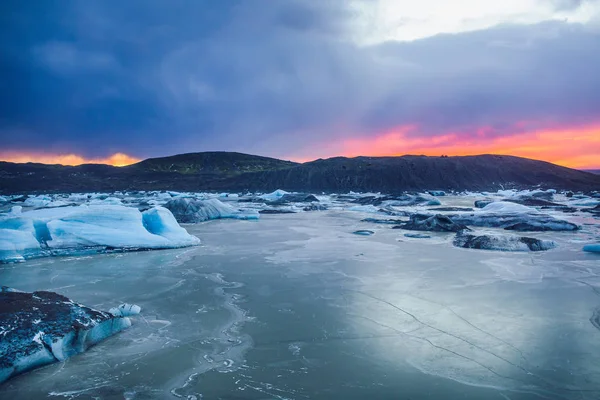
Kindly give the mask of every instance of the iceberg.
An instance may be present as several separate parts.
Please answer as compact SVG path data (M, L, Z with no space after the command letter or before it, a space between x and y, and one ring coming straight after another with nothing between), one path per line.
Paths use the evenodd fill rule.
M141 307L137 305L125 303L118 306L119 307L114 307L109 310L109 313L116 317L127 317L137 315L141 312Z
M291 194L290 193L280 189L278 189L273 192L268 194L264 194L258 197L260 198L267 201L275 201L287 194Z
M275 200L270 202L272 204L283 204L296 203L303 202L301 203L315 202L319 202L319 199L315 196L311 194L305 193L286 193L280 197Z
M483 207L479 212L484 213L501 213L505 214L514 213L535 213L539 212L536 209L523 205L511 202L502 201L500 202L493 202Z
M173 215L166 208L156 207L142 213L136 208L108 205L104 206L82 205L83 206L42 209L19 213L13 212L0 218L0 229L2 233L0 241L0 262L21 261L29 258L47 255L65 254L112 249L132 250L147 249L161 249L193 246L200 243L199 239L187 233L185 229L179 226Z
M410 216L410 220L398 226L394 226L393 229L400 229L420 231L449 232L457 232L468 229L465 225L459 224L455 222L447 216L440 214L434 215L414 214Z
M259 212L255 210L240 210L236 209L229 204L225 204L217 199L200 200L196 200L189 198L177 198L166 203L164 207L172 212L176 220L181 223L195 223L215 219L227 218L240 219L259 219Z
M454 246L463 248L487 250L512 251L544 251L556 247L555 242L526 237L522 237L510 235L476 235L468 233L465 231L459 231L453 241Z
M500 228L517 231L575 231L579 229L579 226L568 221L556 218L540 212L533 208L519 204L501 201L492 203L473 213L460 213L446 215L456 223L469 226Z
M30 232L11 229L0 229L0 262L20 262L25 261L25 257L32 256L40 251L40 245L33 234Z
M29 207L44 207L53 201L52 200L49 196L42 195L38 195L40 196L31 196L26 199L23 203L24 206Z
M353 234L363 236L369 236L374 234L376 232L369 230L356 230L358 231L354 231Z
M384 203L387 205L396 206L414 206L418 205L429 206L436 206L441 205L441 202L433 196L425 195L412 195L406 194L399 196L364 196L353 201L353 203L364 205L369 205L378 206Z
M63 361L72 356L83 352L95 344L131 326L131 320L125 316L118 316L90 308L76 303L64 296L53 292L42 291L27 293L8 288L2 287L0 294L0 334L0 383L14 376L51 363Z
M428 193L432 196L438 197L440 196L444 196L447 194L443 191L439 190L434 190L432 191L428 191Z

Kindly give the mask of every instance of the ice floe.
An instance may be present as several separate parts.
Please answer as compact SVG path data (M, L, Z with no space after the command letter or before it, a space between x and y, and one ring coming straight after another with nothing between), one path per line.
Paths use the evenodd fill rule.
M11 213L0 216L0 229L2 233L0 240L0 261L21 261L33 257L60 254L74 254L82 251L114 249L132 250L145 249L160 249L185 247L199 244L199 239L191 235L177 223L170 211L159 206L142 212L135 208L111 205L83 205L68 207L43 209L23 212L13 209Z
M4 287L0 291L0 303L4 304L0 309L0 377L0 383L16 375L51 363L63 361L72 356L83 352L95 344L131 326L131 320L123 315L119 316L97 310L75 303L66 297L53 292L42 291L27 293Z
M557 247L554 241L542 240L534 238L511 235L485 234L476 235L465 231L459 231L452 242L457 247L472 249L510 251L545 251Z
M172 200L165 204L165 208L169 209L173 214L178 222L183 223L195 223L215 219L229 218L240 219L259 219L259 213L255 210L243 210L237 209L230 205L224 203L217 199L197 200L189 198L179 198Z

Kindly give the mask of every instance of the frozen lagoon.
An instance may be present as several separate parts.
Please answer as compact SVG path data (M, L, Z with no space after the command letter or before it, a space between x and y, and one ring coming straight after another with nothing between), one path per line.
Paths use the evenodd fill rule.
M142 399L155 398L332 399L397 398L416 399L600 399L600 331L589 321L600 303L600 259L597 254L581 252L582 245L598 238L598 225L583 225L583 231L535 233L535 238L555 240L559 248L543 253L509 253L453 248L453 234L431 233L431 239L405 238L402 231L360 221L366 213L331 211L260 217L260 221L219 220L185 227L202 240L202 246L185 249L31 260L26 263L1 265L2 284L24 290L53 290L88 306L105 310L120 302L140 305L143 310L130 329L73 358L12 379L0 387L0 398L67 398ZM354 230L374 230L371 236L353 235Z

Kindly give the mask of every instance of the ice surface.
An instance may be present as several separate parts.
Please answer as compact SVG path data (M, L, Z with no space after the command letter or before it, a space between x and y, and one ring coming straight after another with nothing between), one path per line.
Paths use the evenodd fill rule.
M42 209L20 213L16 216L12 213L0 218L0 228L3 232L0 242L0 261L11 261L43 255L51 255L53 250L66 250L67 254L90 248L137 249L159 249L185 247L199 244L199 239L187 233L185 229L180 227L171 213L166 209L159 207L153 208L142 213L135 208L111 205L103 206L83 206ZM33 241L37 241L37 247Z
M376 227L360 220L367 215L344 211L348 204L334 199L336 210L267 217L256 223L221 221L187 226L190 232L207 239L202 247L161 252L143 252L33 261L27 268L0 265L3 282L24 289L69 287L61 290L86 304L114 306L114 301L143 305L145 322L71 362L47 367L0 386L1 398L169 398L173 393L184 398L341 398L372 399L406 397L420 400L424 395L434 399L597 400L600 383L598 315L595 310L600 304L596 290L600 282L595 254L580 251L585 243L598 243L598 220L586 215L571 218L584 226L580 231L538 233L531 237L557 242L557 248L548 252L509 252L469 250L454 247L449 234L433 232L431 239L411 239L385 225L377 225L376 234L369 237L351 235L353 231ZM446 206L465 206L475 199L450 196L443 198ZM505 231L491 227L477 235L507 235Z

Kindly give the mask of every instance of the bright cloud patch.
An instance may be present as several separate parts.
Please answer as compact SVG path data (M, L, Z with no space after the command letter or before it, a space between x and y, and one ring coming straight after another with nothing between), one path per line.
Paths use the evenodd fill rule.
M488 129L482 128L473 133L450 132L431 137L422 136L418 126L404 126L376 136L348 139L338 142L330 142L318 147L324 152L318 155L324 157L339 155L351 157L363 155L368 156L389 156L410 154L429 155L433 156L450 155L504 154L544 160L573 168L599 168L600 140L600 125L578 128L551 128L539 130L531 130L504 136L493 136ZM291 159L306 161L310 158L302 155Z
M587 23L595 18L600 10L599 3L594 1L558 0L511 0L497 1L463 0L456 2L441 0L423 0L419 1L403 0L356 0L352 4L356 16L357 40L363 43L377 43L390 40L401 41L411 41L441 34L453 34L486 29L502 24L534 24L549 21L564 21L578 23Z
M11 152L7 152L5 153L0 153L0 160L12 162L23 163L30 162L50 164L75 165L88 164L106 164L116 166L124 166L134 164L141 160L123 153L116 153L110 156L102 158L88 158L74 154L38 154Z

